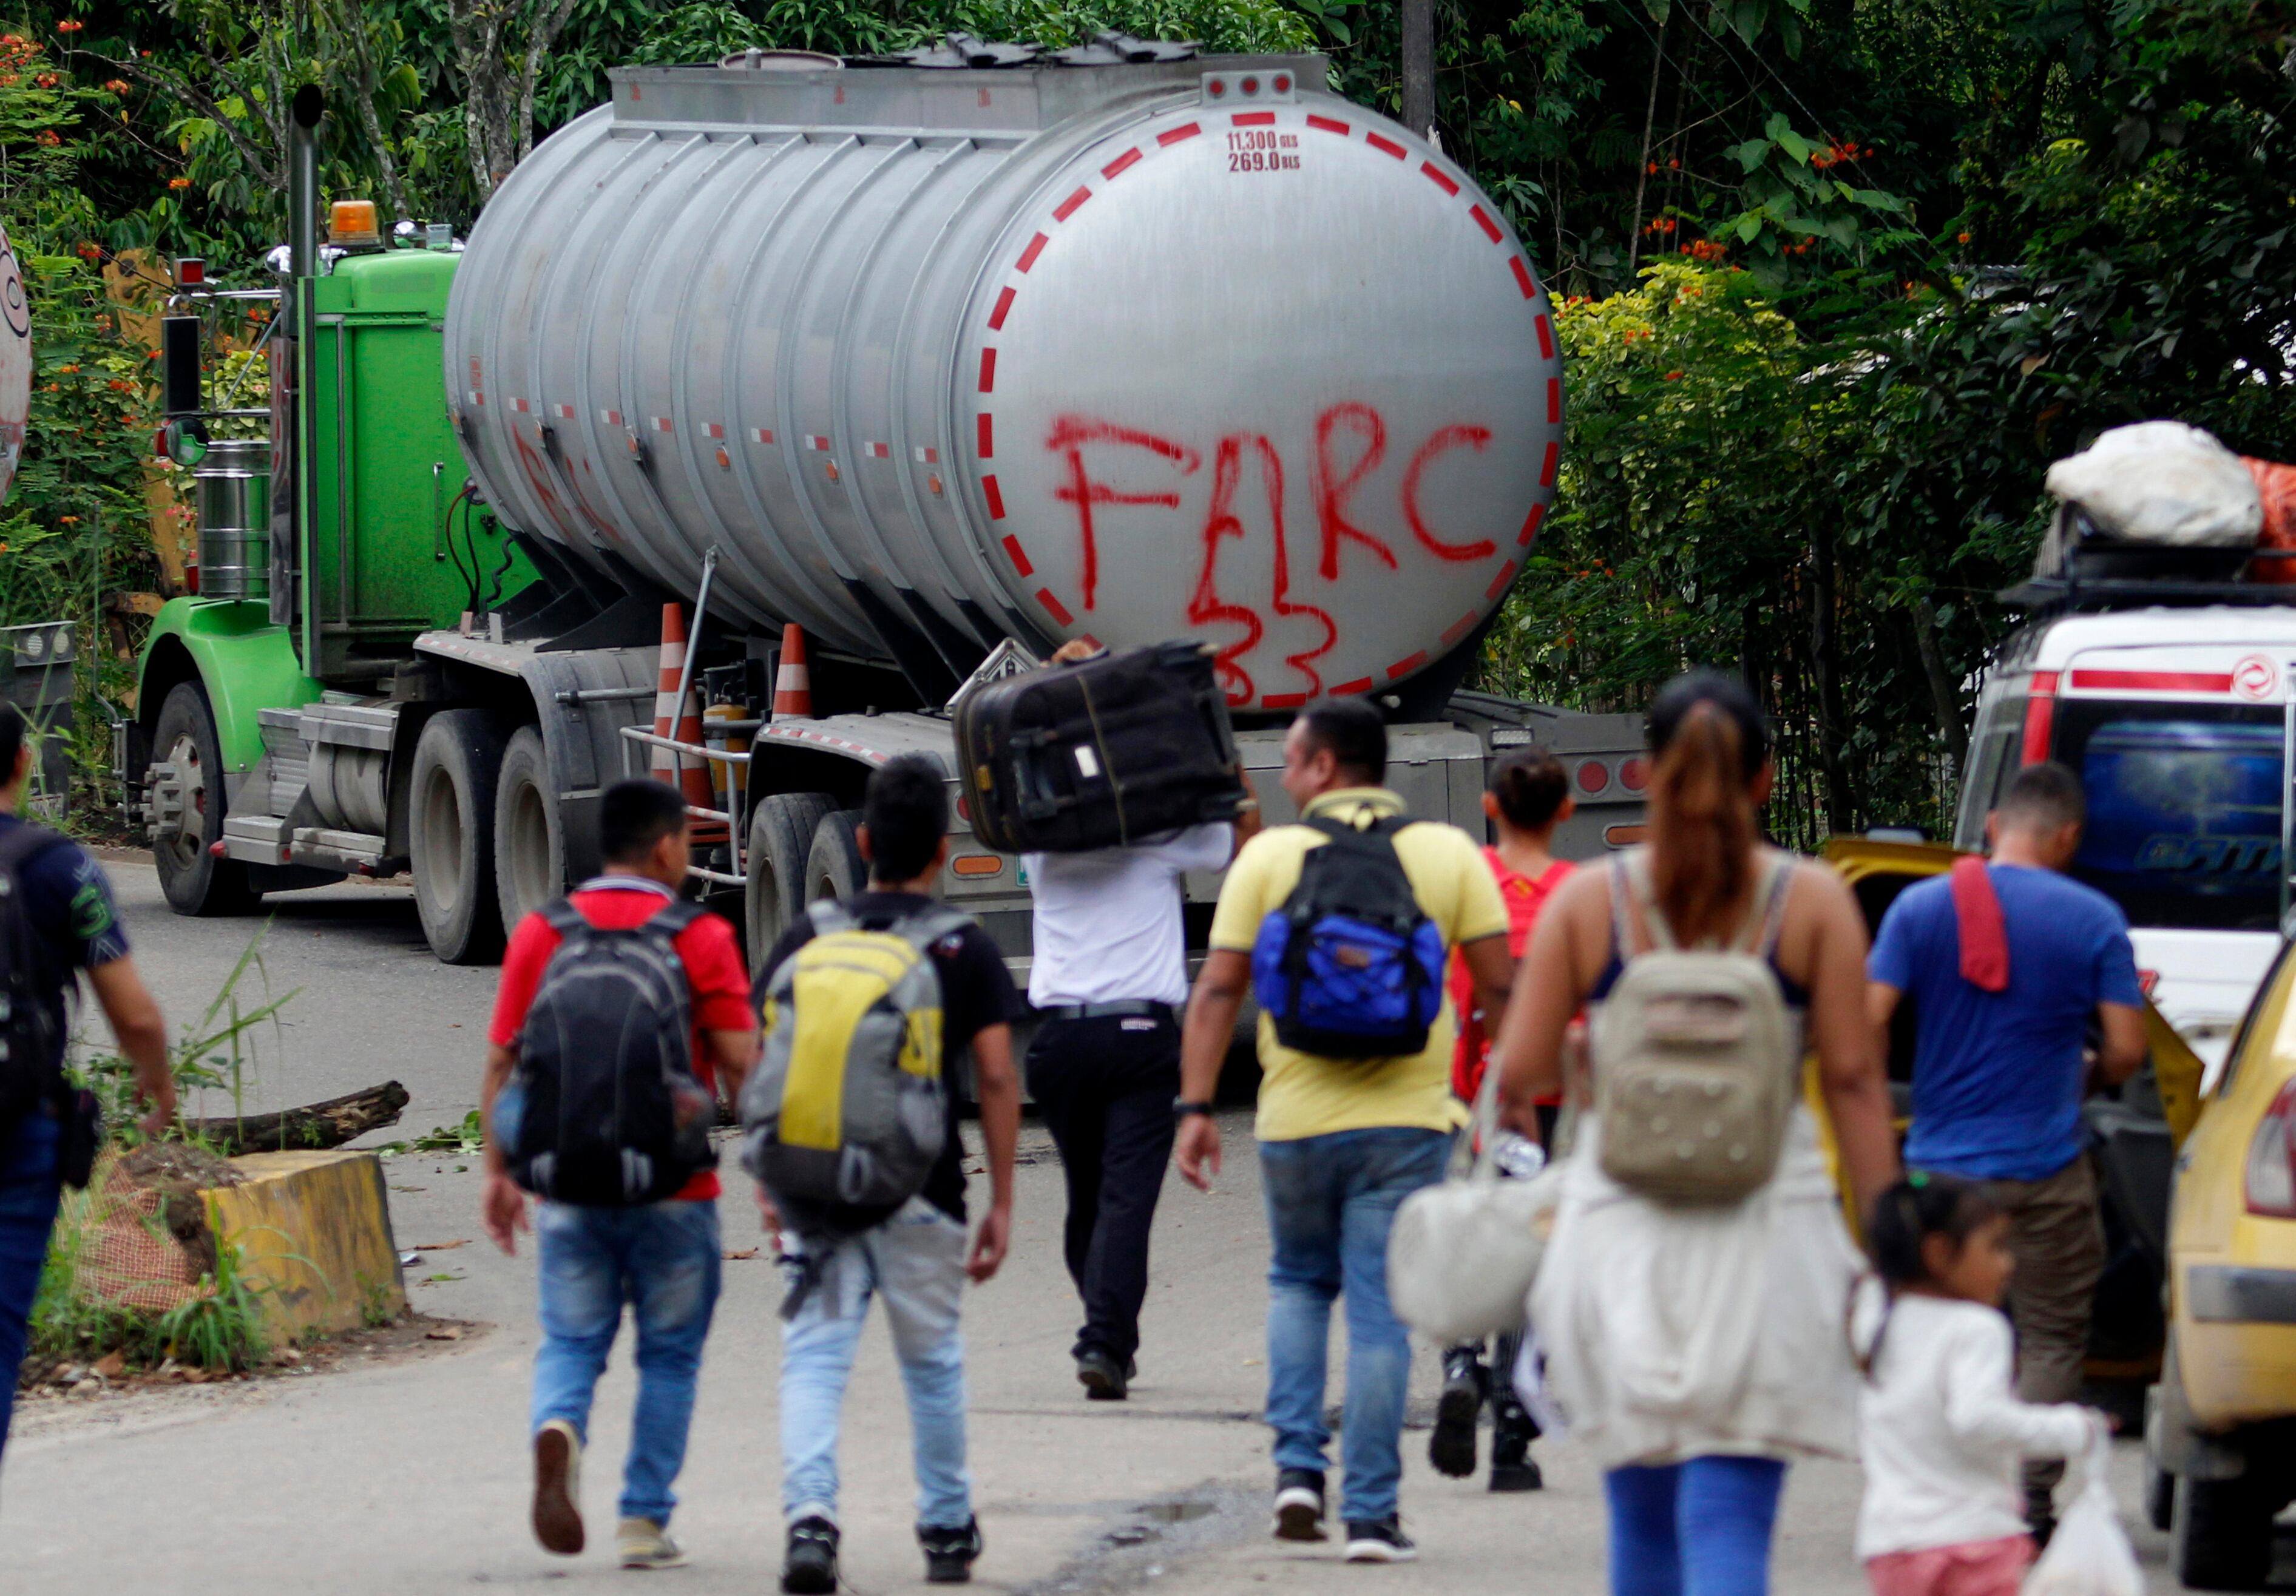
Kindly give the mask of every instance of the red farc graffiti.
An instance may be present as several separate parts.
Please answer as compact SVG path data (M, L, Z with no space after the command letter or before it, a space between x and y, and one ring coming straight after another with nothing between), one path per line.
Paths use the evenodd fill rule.
M1269 708L1294 707L1325 690L1316 663L1338 645L1341 626L1328 611L1292 597L1286 527L1285 468L1280 451L1266 433L1239 432L1223 436L1215 447L1210 498L1200 535L1203 561L1185 613L1192 626L1235 626L1242 635L1218 650L1216 667L1232 705L1259 700ZM1182 507L1181 481L1201 470L1202 454L1185 443L1103 419L1071 413L1056 417L1044 446L1064 460L1054 499L1075 507L1079 543L1081 598L1086 612L1097 608L1099 572L1098 506ZM1328 407L1315 419L1308 487L1319 537L1318 573L1328 582L1340 578L1342 544L1358 544L1391 571L1400 569L1394 547L1357 522L1354 500L1388 455L1388 424L1374 406L1350 401ZM1283 659L1302 681L1297 691L1263 694L1241 661L1267 640L1268 621L1252 606L1225 597L1219 590L1219 562L1225 543L1249 541L1240 507L1248 464L1255 464L1271 535L1269 606L1278 618L1308 618L1320 625L1321 642ZM1496 554L1493 540L1450 541L1431 529L1420 503L1422 478L1439 457L1462 447L1481 453L1492 440L1488 428L1464 423L1439 427L1414 453L1401 479L1398 505L1405 523L1426 552L1447 562L1470 562ZM1123 487L1095 474L1086 452L1097 446L1139 450L1168 464L1175 477L1169 487Z

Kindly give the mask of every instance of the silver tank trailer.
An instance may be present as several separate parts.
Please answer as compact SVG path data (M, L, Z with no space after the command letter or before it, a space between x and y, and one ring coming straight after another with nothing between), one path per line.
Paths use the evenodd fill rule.
M824 644L873 659L898 655L895 634L931 640L960 673L1005 635L1041 647L1080 634L1119 647L1191 634L1214 641L1232 703L1262 710L1406 681L1466 636L1505 593L1552 495L1562 431L1561 371L1547 298L1498 208L1455 165L1395 124L1328 93L1320 56L967 70L832 64L625 69L610 102L550 137L504 183L474 230L453 286L444 332L448 396L474 476L505 518L611 571L615 557L668 589L692 592L708 549L721 551L713 607L762 627L798 620Z

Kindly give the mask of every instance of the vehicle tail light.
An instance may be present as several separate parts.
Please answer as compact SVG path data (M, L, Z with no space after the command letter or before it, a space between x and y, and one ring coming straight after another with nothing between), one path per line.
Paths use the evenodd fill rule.
M2023 729L2021 765L2029 765L2045 762L2050 757L2055 700L2059 679L2059 673L2036 671L2031 679Z
M2250 1213L2270 1216L2296 1218L2296 1080L2283 1085L2253 1134L2245 1167L2245 1203Z

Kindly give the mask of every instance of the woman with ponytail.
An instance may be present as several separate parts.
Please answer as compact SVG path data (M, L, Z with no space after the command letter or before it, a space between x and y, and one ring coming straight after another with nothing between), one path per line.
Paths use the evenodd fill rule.
M1679 1200L1617 1176L1628 1158L1605 1158L1603 1115L1588 1113L1567 1159L1561 1208L1529 1305L1545 1353L1548 1393L1605 1472L1612 1596L1760 1596L1767 1588L1770 1537L1786 1464L1796 1456L1854 1456L1857 1378L1841 1328L1859 1267L1808 1109L1792 1106L1768 1178L1729 1200ZM1784 1039L1773 1066L1798 1082L1803 1037L1814 1052L1836 1147L1862 1203L1898 1178L1887 1089L1864 997L1865 924L1853 897L1834 872L1767 847L1757 817L1773 783L1767 724L1751 692L1737 678L1701 670L1668 684L1650 711L1649 844L1565 880L1537 923L1493 1056L1519 1124L1562 1082L1565 1034L1583 1004L1592 1013L1595 1104L1603 1102L1604 1006L1628 964L1659 949L1745 953L1732 968L1768 987ZM1621 1142L1665 1122L1644 1119L1619 1126Z

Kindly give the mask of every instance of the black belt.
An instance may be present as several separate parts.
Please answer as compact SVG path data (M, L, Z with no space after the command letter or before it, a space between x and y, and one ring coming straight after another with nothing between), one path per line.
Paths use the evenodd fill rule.
M1062 1020L1077 1020L1106 1018L1131 1018L1136 1017L1168 1018L1177 1025L1181 1019L1178 1005L1145 1000L1123 1001L1052 1005L1039 1009L1038 1012L1046 1018Z

